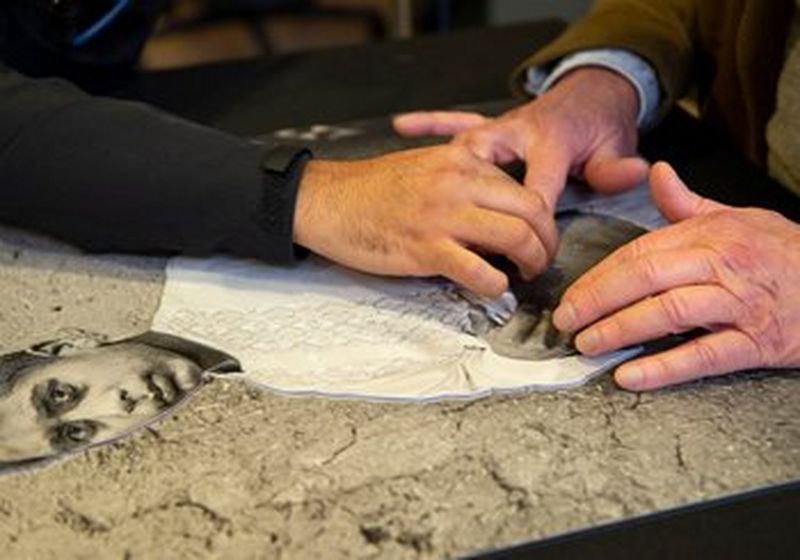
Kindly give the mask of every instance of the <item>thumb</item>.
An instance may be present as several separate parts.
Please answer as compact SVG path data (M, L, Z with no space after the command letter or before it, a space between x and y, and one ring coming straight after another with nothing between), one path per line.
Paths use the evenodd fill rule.
M646 179L649 169L649 164L643 159L639 157L622 157L618 150L609 147L596 150L587 161L583 170L584 179L595 191L609 194L631 189Z
M485 123L490 119L477 113L453 111L416 111L395 116L392 121L393 127L398 134L408 137L431 136L429 135L450 136Z
M665 162L658 162L652 167L649 178L652 198L656 206L667 219L672 222L679 222L699 215L706 214L728 208L728 206L701 196L691 191L683 182L671 166Z

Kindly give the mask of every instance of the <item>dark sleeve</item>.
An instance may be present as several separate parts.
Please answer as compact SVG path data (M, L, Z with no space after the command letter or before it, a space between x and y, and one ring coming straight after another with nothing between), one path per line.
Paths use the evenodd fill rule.
M64 81L28 79L0 64L0 219L14 225L46 232L92 251L110 251L183 254L201 256L220 251L276 262L290 262L293 256L292 227L298 178L261 173L259 166L262 148L254 143L170 116L145 105L88 96Z

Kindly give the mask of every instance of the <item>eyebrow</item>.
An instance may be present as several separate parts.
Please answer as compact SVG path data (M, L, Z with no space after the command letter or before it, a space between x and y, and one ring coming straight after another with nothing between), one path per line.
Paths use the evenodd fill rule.
M49 419L58 418L62 415L76 408L85 398L89 390L89 386L85 386L76 387L77 391L77 396L75 400L63 409L59 410L52 410L45 401L45 398L50 389L50 385L54 382L58 382L56 378L52 378L35 385L31 392L31 402L37 413L38 419ZM68 384L72 387L76 386Z

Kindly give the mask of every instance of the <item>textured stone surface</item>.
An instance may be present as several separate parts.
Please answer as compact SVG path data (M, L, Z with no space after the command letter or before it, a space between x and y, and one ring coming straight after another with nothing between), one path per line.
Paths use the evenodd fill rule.
M800 376L785 372L743 374L643 395L621 392L607 378L574 391L494 397L477 401L429 405L398 405L288 398L262 393L236 380L215 380L175 415L143 432L108 447L96 449L47 468L0 479L0 549L4 558L92 557L121 558L183 557L234 558L433 558L458 556L800 477ZM45 240L35 240L4 230L0 234L0 351L10 351L57 335L61 328L80 327L120 336L145 330L159 300L163 260L82 256Z

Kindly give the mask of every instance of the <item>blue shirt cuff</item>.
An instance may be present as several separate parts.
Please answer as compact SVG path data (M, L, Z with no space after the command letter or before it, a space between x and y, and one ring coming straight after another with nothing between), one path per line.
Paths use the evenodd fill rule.
M641 129L645 129L652 125L657 117L660 100L659 84L654 70L648 62L627 50L617 49L593 49L576 53L563 58L550 73L541 67L532 67L528 69L525 90L532 95L540 95L546 91L567 73L579 67L594 66L606 68L618 73L627 79L637 92L639 103L639 111L637 117L637 126Z

